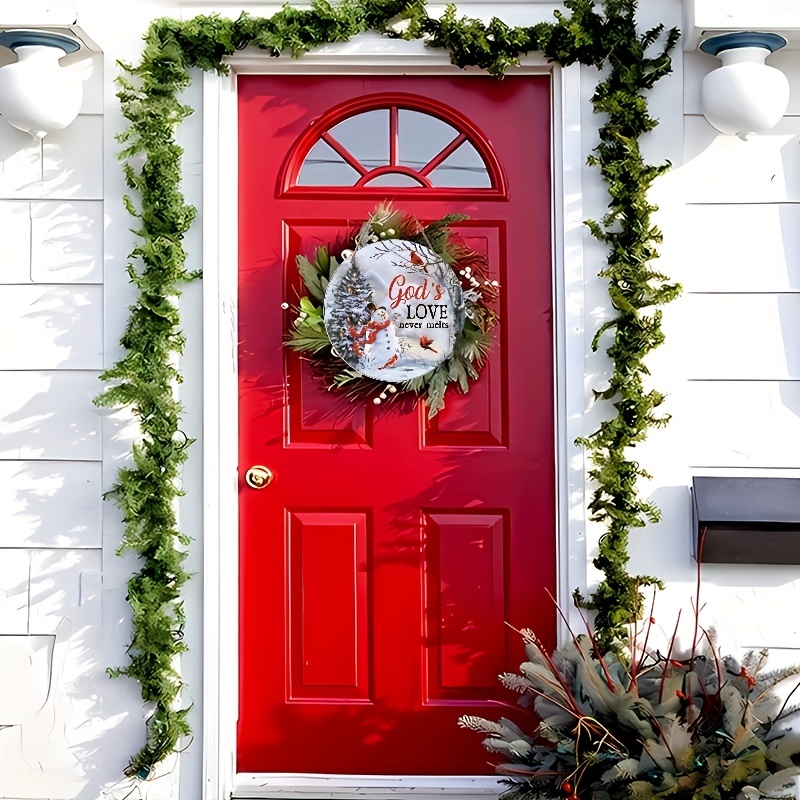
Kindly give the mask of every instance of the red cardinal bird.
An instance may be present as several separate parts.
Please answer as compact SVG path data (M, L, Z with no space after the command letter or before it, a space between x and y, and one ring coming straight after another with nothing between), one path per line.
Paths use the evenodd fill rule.
M417 267L425 266L425 261L421 258L419 254L411 250L410 258L411 264Z
M422 349L430 351L438 354L438 351L432 347L433 339L427 337L423 335L424 336L420 336L420 345Z

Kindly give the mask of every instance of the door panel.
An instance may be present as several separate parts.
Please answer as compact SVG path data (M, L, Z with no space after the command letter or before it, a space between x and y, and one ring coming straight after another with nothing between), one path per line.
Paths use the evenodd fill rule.
M493 342L491 357L484 367L479 381L471 386L468 394L464 395L452 391L447 399L447 413L436 415L423 430L423 447L506 447L508 443L506 422L508 418L507 399L507 375L504 355L507 349L504 333L504 302L500 302L500 321L492 331ZM467 228L457 225L453 227L472 250L488 259L488 280L497 280L504 288L506 279L501 245L505 238L504 226L471 225Z
M423 522L426 533L425 605L426 609L425 698L428 703L470 701L481 701L496 694L497 675L505 669L504 623L506 614L504 565L506 560L508 521L502 513L487 513L483 510L452 513L427 513Z
M240 472L263 463L276 473L272 484L258 492L241 484L239 770L249 772L305 772L359 774L472 774L492 771L481 745L456 727L460 713L526 717L496 680L499 672L516 669L524 655L513 627L532 626L548 644L554 641L555 519L550 212L550 85L547 76L506 78L244 76L240 80ZM427 221L458 210L471 218L455 227L471 247L488 256L493 278L501 283L500 322L489 362L466 396L450 389L445 410L428 422L425 408L405 399L387 408L325 392L302 359L281 344L291 318L280 304L294 303L301 286L294 259L322 244L342 247L379 201L387 200ZM368 140L389 135L389 143Z
M370 674L367 579L365 565L368 545L368 521L366 513L317 512L289 512L287 525L289 561L287 572L289 588L288 624L289 696L291 701L308 700L318 702L338 700L370 701Z

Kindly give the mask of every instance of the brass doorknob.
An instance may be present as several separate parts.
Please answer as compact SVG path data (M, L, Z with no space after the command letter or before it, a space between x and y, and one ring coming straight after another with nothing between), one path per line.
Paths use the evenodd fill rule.
M245 475L245 481L247 485L254 489L262 489L270 484L274 477L273 471L262 465L254 465L248 469Z

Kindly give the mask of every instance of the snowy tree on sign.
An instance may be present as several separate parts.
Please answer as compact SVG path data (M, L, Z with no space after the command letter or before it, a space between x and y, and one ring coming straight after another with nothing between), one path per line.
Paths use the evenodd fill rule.
M374 304L371 286L365 279L356 264L352 263L345 273L335 292L330 314L333 322L329 330L332 348L336 354L349 363L353 361L355 353L354 348L358 346L357 331L369 321L371 314L370 306Z

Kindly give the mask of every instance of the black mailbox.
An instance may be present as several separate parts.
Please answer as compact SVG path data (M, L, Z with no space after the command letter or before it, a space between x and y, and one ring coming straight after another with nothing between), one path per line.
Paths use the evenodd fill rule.
M800 479L778 478L716 477L694 477L692 483L693 530L696 559L709 563L770 564L800 564Z

